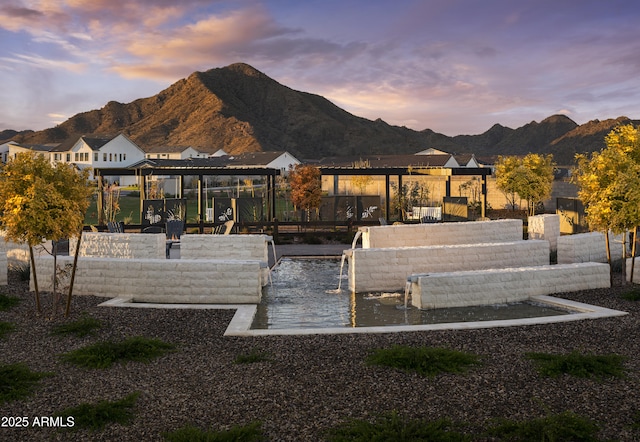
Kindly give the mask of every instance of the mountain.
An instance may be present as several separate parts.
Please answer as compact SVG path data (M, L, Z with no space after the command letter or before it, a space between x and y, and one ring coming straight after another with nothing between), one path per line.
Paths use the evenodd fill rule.
M538 123L534 121L520 128L512 129L496 124L483 134L449 137L428 129L421 131L390 125L381 120L371 121L351 114L318 95L292 90L246 64L238 63L229 66L191 74L152 97L138 99L126 104L110 101L103 108L77 114L56 127L34 132L0 131L0 140L13 139L21 143L40 144L61 142L82 135L88 135L124 133L144 149L154 146L192 146L211 153L223 149L231 154L256 151L287 150L298 158L309 159L333 156L376 154L410 154L432 147L455 153L473 153L479 156L526 154L530 152L553 153L558 164L570 164L576 152L590 152L604 147L604 135L616 125L630 120L624 116L614 120L595 121L579 126L566 116L554 115Z

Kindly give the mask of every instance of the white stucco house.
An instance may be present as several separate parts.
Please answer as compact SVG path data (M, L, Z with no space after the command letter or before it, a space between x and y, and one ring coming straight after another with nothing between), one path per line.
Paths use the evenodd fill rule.
M213 155L193 147L175 146L156 146L145 149L145 157L148 159L177 159L200 158L206 158ZM222 151L223 155L227 154Z
M284 151L265 151L263 152L254 152L231 155L228 158L228 162L227 167L238 167L249 168L254 167L279 169L283 175L287 174L289 169L301 163L301 162L288 152Z
M0 162L4 164L7 162L8 158L10 158L10 146L14 146L18 144L17 142L13 141L8 141L8 142L1 144L0 145Z

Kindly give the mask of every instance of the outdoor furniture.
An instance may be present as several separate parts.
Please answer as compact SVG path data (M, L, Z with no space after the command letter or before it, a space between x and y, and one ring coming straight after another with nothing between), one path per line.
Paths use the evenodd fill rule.
M108 231L111 233L124 233L124 223L125 222L122 221L118 222L108 222L107 225Z
M155 225L151 225L153 226L148 226L142 229L142 233L164 233L165 231L162 227Z
M166 223L166 235L167 239L166 244L166 257L169 258L170 256L170 251L173 245L180 242L180 237L184 229L184 220L168 220Z
M217 226L214 226L212 232L214 234L219 234L226 235L230 234L232 229L234 225L234 221L233 220L229 220L222 224Z

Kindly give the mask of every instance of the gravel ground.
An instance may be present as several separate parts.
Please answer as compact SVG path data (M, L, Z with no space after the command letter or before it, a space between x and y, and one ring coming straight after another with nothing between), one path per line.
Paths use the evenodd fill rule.
M235 311L219 310L171 310L97 307L105 299L85 296L74 298L72 320L86 314L101 320L105 326L95 335L84 338L51 336L52 326L64 320L35 317L33 295L13 276L4 291L22 297L23 303L7 312L0 312L0 321L14 322L17 329L0 340L0 364L24 362L33 370L52 372L56 375L42 380L31 398L0 404L0 416L41 417L81 403L120 399L139 390L135 421L129 426L114 424L96 432L30 428L0 428L1 441L162 441L162 433L188 424L218 430L259 420L268 441L319 441L326 429L349 418L372 419L394 409L404 417L434 419L445 417L468 423L479 431L493 418L527 419L570 410L598 423L602 440L640 441L640 431L632 428L636 412L640 409L640 304L620 299L620 288L565 294L565 298L629 312L628 316L548 325L471 330L414 332L387 334L318 336L226 337L222 336ZM364 361L370 350L395 344L418 346L441 346L483 355L483 364L464 375L441 375L431 379L381 367L367 366ZM177 344L177 350L149 363L127 363L100 370L83 369L60 362L59 354L102 340L125 338L131 336L157 338ZM626 356L627 377L598 380L568 377L540 378L524 352L567 353L575 349L596 354L616 353ZM233 360L256 349L270 354L269 361L238 365ZM50 312L47 296L43 296L45 311Z

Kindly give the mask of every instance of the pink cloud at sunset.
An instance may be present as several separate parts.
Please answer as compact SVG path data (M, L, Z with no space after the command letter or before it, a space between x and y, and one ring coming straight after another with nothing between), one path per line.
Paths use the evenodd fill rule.
M245 61L287 87L324 96L355 115L421 130L427 128L449 135L482 133L496 122L513 128L561 112L578 123L621 116L640 119L640 27L640 4L632 0L590 1L524 1L494 0L366 1L362 0L311 2L284 0L262 1L144 0L5 0L0 6L0 96L4 105L0 117L0 129L45 129L77 113L102 107L110 100L125 102L156 94L174 82L193 73Z

